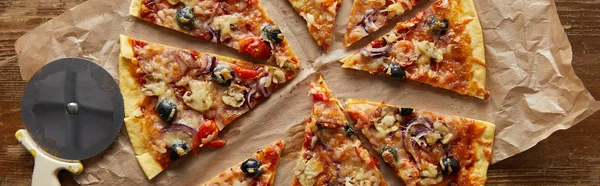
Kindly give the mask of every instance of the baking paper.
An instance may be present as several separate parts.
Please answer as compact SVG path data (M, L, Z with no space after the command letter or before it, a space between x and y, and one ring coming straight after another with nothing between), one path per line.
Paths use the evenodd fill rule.
M338 60L390 30L393 24L386 27L346 49L342 48L342 40L351 7L352 0L344 0L338 15L331 51L326 54L316 43L307 31L305 20L296 13L287 0L262 0L261 4L282 30L302 64L302 72L294 79L249 113L241 117L224 129L220 136L228 141L224 147L216 149L204 148L197 156L189 155L181 158L152 180L147 180L138 164L124 127L115 143L100 155L84 161L85 170L82 174L75 176L77 182L84 185L150 185L189 185L200 184L250 156L256 151L279 139L285 139L286 143L274 185L290 185L294 167L303 139L303 122L311 112L311 99L307 92L309 82L322 74L334 94L342 100L350 98L364 99L454 115L489 121L496 124L496 137L493 150L493 158L495 162L525 151L557 130L569 128L600 109L600 104L591 96L573 70L571 46L559 21L553 0L508 1L504 0L479 0L475 1L484 31L487 67L487 88L492 96L485 100L459 95L450 91L415 82L388 77L370 75L364 72L341 68ZM20 38L15 45L23 78L28 79L47 62L64 57L80 57L89 59L101 65L114 77L118 79L119 34L173 46L260 62L227 47L199 39L148 23L128 15L129 0L89 0L40 26ZM400 185L400 181L385 163L380 163L380 167L390 185ZM398 20L405 20L432 3L427 0Z

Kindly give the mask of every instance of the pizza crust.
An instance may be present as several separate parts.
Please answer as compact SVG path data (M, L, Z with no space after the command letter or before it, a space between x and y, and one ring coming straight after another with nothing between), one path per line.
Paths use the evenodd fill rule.
M460 22L464 22L469 21L466 25L466 30L471 38L472 56L471 62L472 66L471 68L473 72L473 82L471 83L471 87L480 87L485 90L486 78L486 73L485 50L484 45L483 32L474 4L473 0L461 0L460 7L456 7L457 10L462 11L461 17L459 17ZM476 93L473 96L483 99L487 96L485 92L478 92L473 90L468 92L472 93Z
M120 90L123 96L124 104L125 117L124 121L130 141L131 141L137 160L146 176L151 179L163 170L163 169L159 162L154 159L148 152L144 141L143 130L143 121L140 119L141 113L139 105L142 103L145 97L141 91L141 86L137 83L130 70L132 64L130 59L133 58L133 52L131 44L128 37L122 35L120 36L121 52L119 63L119 84Z
M142 1L143 0L132 0L129 10L129 14L136 17L139 17L140 9Z
M479 139L473 143L476 153L475 155L477 160L474 164L473 169L469 176L469 180L470 180L479 185L485 185L487 178L487 172L488 168L491 163L491 158L493 143L495 132L495 125L491 123L477 120L473 120L476 125L486 127Z
M136 157L137 160L148 179L150 180L164 170L158 161L157 161L148 153L144 153L144 154L137 156Z

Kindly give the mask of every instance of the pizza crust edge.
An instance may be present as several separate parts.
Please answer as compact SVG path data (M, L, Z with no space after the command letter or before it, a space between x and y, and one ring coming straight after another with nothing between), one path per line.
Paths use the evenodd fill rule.
M466 26L466 30L468 34L471 38L472 56L475 59L471 59L472 68L473 74L473 81L471 87L476 87L485 90L486 80L486 74L485 47L484 43L483 32L473 0L462 0L460 10L455 10L463 12L460 22L464 22L468 21ZM482 99L486 98L485 92L469 91L469 94Z
M136 17L139 17L140 13L140 9L142 1L143 0L132 0L131 4L129 8L129 14Z
M125 117L124 122L138 162L148 179L151 179L163 170L164 170L158 161L157 161L148 153L144 142L143 131L142 127L143 123L142 119L138 118L141 114L139 107L140 103L145 99L141 91L141 86L136 81L129 69L131 64L131 58L133 58L133 51L129 38L121 34L120 38L121 52L119 62L119 84L122 95L123 95L125 111Z
M469 180L470 180L474 183L481 185L485 185L487 178L487 173L489 165L492 163L491 157L488 158L486 155L486 152L491 155L492 154L492 150L495 132L495 125L489 122L479 120L467 119L473 121L475 125L485 127L485 128L479 139L472 143L475 151L476 151L476 160L473 166L473 170L471 172L469 176Z

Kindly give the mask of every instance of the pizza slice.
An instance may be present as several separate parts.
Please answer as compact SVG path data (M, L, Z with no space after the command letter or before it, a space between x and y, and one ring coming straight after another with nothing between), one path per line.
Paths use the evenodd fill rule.
M376 31L388 24L388 22L402 15L406 11L410 10L421 0L355 0L353 4L349 20L344 38L344 46L347 47L365 37L371 33Z
M338 103L326 86L322 78L317 81L310 84L310 93L313 97L313 110L311 115L306 124L304 135L305 139L300 156L295 168L293 185L311 186L316 185L362 185L385 186L387 185L377 167L377 159L370 154L362 145L355 133L353 128L348 123Z
M261 59L267 59L288 71L298 71L300 67L298 60L281 31L263 9L258 0L204 0L200 1L196 0L132 0L130 8L130 14L134 16L152 23L216 43L220 43L256 58Z
M394 29L383 37L377 39L361 50L341 60L343 67L366 71L372 74L395 76L412 80L451 90L461 94L477 97L485 100L490 94L485 90L486 76L486 68L482 30L472 0L456 0L452 1L438 0L428 9L419 13L408 21L398 23Z
M318 45L323 47L325 51L328 51L330 44L334 27L335 27L335 20L338 9L342 2L342 0L322 0L318 1L312 0L289 0L292 5L297 12L306 20L309 32L314 38L317 41Z
M268 146L264 149L257 152L251 157L213 178L201 186L240 186L244 185L253 186L272 186L275 177L279 159L284 146L284 141L282 140Z
M345 111L356 121L356 126L370 142L387 164L394 168L398 176L403 180L406 185L484 185L487 180L487 170L492 158L492 146L494 138L495 126L488 122L434 113L379 103L351 99L347 102Z
M190 50L186 50L121 36L121 53L119 69L120 78L119 83L125 105L125 124L138 161L149 180L166 168L169 164L190 151L203 147L218 147L224 145L225 141L217 139L219 131L241 115L247 112L270 95L279 85L287 81L291 77L280 68L257 64L216 55Z

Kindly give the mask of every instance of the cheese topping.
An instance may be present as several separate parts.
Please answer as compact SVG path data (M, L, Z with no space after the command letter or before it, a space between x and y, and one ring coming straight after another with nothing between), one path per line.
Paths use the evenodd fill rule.
M427 59L432 58L436 61L434 62L441 62L443 59L443 50L435 46L435 44L431 42L427 41L422 41L412 40L413 44L421 53L427 57ZM426 62L429 63L429 61Z
M189 81L190 91L185 92L187 93L182 97L184 102L189 106L198 111L202 112L207 110L211 108L214 99L214 95L212 91L211 84L210 82L206 82L195 80Z
M236 24L238 22L239 18L234 14L232 15L224 15L217 17L216 16L211 24L211 27L216 30L220 30L221 38L225 38L225 37L230 35L232 30L231 29L232 25Z
M442 182L443 178L442 174L439 173L438 168L438 167L432 164L427 162L424 162L420 164L421 172L421 177L422 175L420 182L421 185L432 185L437 184Z
M316 180L314 179L323 171L323 167L322 164L317 160L318 159L313 157L313 158L309 160L306 162L302 161L298 161L296 168L294 173L298 180L302 186L312 186L314 185Z
M376 123L375 126L378 132L379 132L383 134L387 134L391 132L397 131L399 129L398 125L395 124L396 120L394 116L390 115L387 115L383 117L380 122Z
M244 92L247 91L247 88L236 84L232 84L228 90L226 91L222 97L222 101L226 104L233 107L238 107L242 106L245 100L244 96Z

